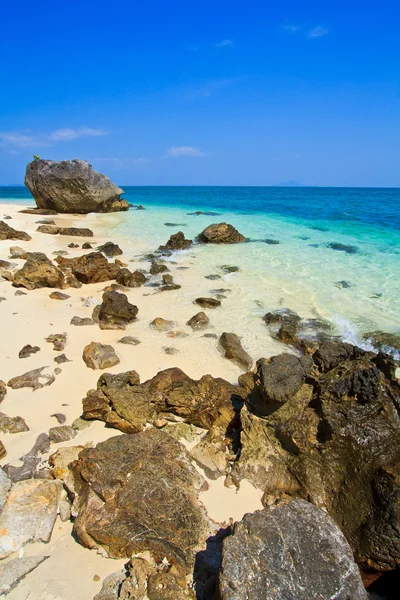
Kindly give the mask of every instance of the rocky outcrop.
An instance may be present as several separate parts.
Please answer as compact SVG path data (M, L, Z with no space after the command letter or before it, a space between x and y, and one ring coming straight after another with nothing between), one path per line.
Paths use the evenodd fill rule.
M137 270L132 272L127 268L122 268L119 272L116 279L117 283L126 287L139 287L143 285L146 281L145 275L141 272Z
M116 279L120 267L113 263L110 263L102 253L98 252L93 252L82 256L70 259L59 256L55 259L62 271L71 273L80 282L84 284L102 282Z
M64 288L69 286L65 281L64 273L49 260L45 254L41 253L28 253L26 262L23 267L14 274L13 283L14 287L24 287L29 290L45 287L56 288Z
M245 242L246 238L241 234L231 225L224 222L223 223L215 224L211 225L206 228L199 234L198 239L200 243L230 244Z
M7 224L0 220L0 240L19 240L28 241L32 239L30 235L22 231L18 231L14 229Z
M225 351L224 356L231 360L241 368L245 370L251 368L253 363L251 356L245 351L241 344L240 337L233 333L228 333L224 332L220 337L219 342L224 350Z
M138 307L129 303L126 295L113 291L110 292L104 292L102 299L102 304L94 309L92 318L99 323L100 329L125 329L127 325L135 320L138 313Z
M135 435L118 436L98 444L94 449L86 449L81 452L77 461L71 465L75 478L75 491L78 495L78 515L74 524L74 534L85 547L94 548L103 547L111 558L130 557L136 553L147 550L160 561L165 557L169 561L189 570L193 565L194 554L199 544L209 533L209 523L204 510L198 500L198 494L205 482L192 465L185 447L165 433L156 429L151 429Z
M178 233L171 235L167 243L164 245L159 246L159 251L163 252L168 251L184 250L188 248L193 245L193 241L186 239L183 232L179 231Z
M306 600L326 600L336 599L367 600L368 596L363 586L358 568L354 561L351 549L340 530L334 522L325 512L302 500L295 500L265 510L246 515L240 523L235 524L234 534L224 539L222 568L219 579L220 600Z
M141 384L138 373L131 371L117 375L103 374L98 381L96 390L89 390L83 401L83 412L86 419L98 419L124 432L133 433L142 430L146 422L170 413L180 416L187 422L208 429L213 426L226 429L234 416L232 405L232 398L240 394L240 388L231 384L224 380L206 375L199 380L193 380L178 368L172 368L160 372L153 378Z
M400 420L400 387L394 376L395 364L390 357L366 352L350 345L337 342L324 342L312 358L305 356L300 359L289 354L266 361L258 361L256 373L241 376L240 383L247 387L249 404L241 410L242 443L240 459L235 465L231 474L234 480L246 477L264 492L263 504L271 504L281 497L300 496L306 498L327 511L339 525L351 545L358 563L369 569L386 570L400 565L400 549L395 539L400 528L399 516Z
M110 212L124 210L128 210L128 203L120 198L123 190L111 182L109 178L93 170L92 166L85 161L81 160L62 161L58 162L38 159L31 162L26 167L25 184L33 195L38 208L54 210L64 213Z
M83 351L82 357L86 365L90 368L103 370L114 366L120 363L120 360L117 356L114 349L111 345L104 345L100 343L92 342L86 346Z

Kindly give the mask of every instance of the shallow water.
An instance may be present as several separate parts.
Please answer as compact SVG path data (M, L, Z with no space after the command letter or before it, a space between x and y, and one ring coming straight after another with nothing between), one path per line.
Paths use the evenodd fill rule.
M345 340L359 343L366 332L379 330L400 333L400 216L398 210L400 189L313 188L125 187L125 196L130 203L144 206L145 210L132 209L127 213L89 216L89 221L97 227L106 228L111 239L119 235L130 239L135 253L152 251L167 240L170 235L181 229L187 238L193 238L210 223L225 221L233 224L249 239L249 243L232 246L197 246L172 258L186 265L190 263L190 277L192 281L210 274L221 275L221 280L209 281L211 288L231 288L231 300L226 301L226 328L244 333L251 345L251 338L259 335L260 318L266 311L286 307L295 310L302 316L319 316L330 320ZM30 193L24 188L0 188L0 202L30 203ZM239 273L225 274L220 267L227 264L239 266ZM195 211L213 212L217 215L194 215Z

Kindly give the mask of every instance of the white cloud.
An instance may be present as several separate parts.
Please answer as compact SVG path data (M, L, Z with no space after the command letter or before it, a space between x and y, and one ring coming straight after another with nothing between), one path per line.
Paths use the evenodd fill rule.
M298 32L301 28L301 26L299 25L287 24L283 26L283 29L289 32L290 33L294 33Z
M166 156L173 157L180 157L184 156L197 157L203 156L206 154L197 148L190 146L185 146L177 147L175 146L168 149Z
M75 129L69 128L58 129L47 133L31 133L30 131L20 132L0 132L0 143L3 145L15 146L19 148L37 146L51 146L58 142L65 142L74 140L81 137L94 137L107 135L107 131L99 129L94 129L83 126Z
M226 47L229 46L233 45L233 40L229 39L225 39L220 42L214 45L218 48Z
M329 32L330 31L326 28L321 26L316 26L315 28L310 31L309 30L308 36L309 38L313 38L322 37L328 34Z

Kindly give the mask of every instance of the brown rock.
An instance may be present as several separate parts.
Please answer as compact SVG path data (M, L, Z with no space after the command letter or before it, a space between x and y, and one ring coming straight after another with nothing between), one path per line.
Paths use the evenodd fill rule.
M150 324L150 328L151 327L159 331L168 331L174 327L175 326L175 322L166 320L160 317L156 317Z
M15 230L3 221L0 221L0 240L19 240L28 241L32 239L31 236L24 232Z
M34 346L34 347L29 344L23 347L20 351L18 356L22 359L22 358L26 358L30 356L32 354L34 354L40 351L40 347L36 346Z
M98 252L93 252L82 256L74 258L57 257L56 260L62 270L73 274L79 282L86 284L89 283L96 283L116 279L117 275L120 270L118 266L113 263L110 263L102 253Z
M74 428L64 425L54 427L49 430L49 436L50 440L54 443L59 443L71 440L77 435L77 432Z
M123 253L121 249L118 245L111 242L106 242L106 243L102 245L97 248L98 251L104 253L107 257L111 258L122 254Z
M23 418L19 416L15 417L9 417L3 413L0 413L0 431L4 433L17 433L29 431L29 428Z
M210 298L200 297L195 300L196 303L201 306L205 308L215 308L219 306L221 306L221 301L214 298Z
M119 272L116 279L118 284L128 287L139 287L145 283L146 279L145 275L141 272L137 270L133 272L126 268L122 268Z
M139 339L135 337L129 336L125 336L118 340L118 343L126 344L135 346L141 343Z
M246 238L237 231L233 226L226 223L222 223L218 224L214 224L209 226L201 232L198 238L201 243L231 244L245 242Z
M20 247L16 246L11 246L9 250L11 259L21 259L26 260L27 256L27 251L24 249Z
M171 235L167 243L158 247L160 251L169 251L184 250L188 248L194 244L192 240L185 239L185 236L183 232L179 231L178 233Z
M168 267L164 264L161 264L153 260L151 264L150 271L151 274L154 275L162 273L167 272L169 271Z
M0 459L3 459L7 454L6 448L5 447L2 441L0 439Z
M65 300L70 298L70 296L64 293L60 292L53 292L48 296L52 299L61 300Z
M51 385L55 380L55 376L48 374L43 374L42 371L47 367L43 367L26 372L20 376L15 377L9 380L7 385L13 389L20 389L24 387L31 387L35 391L45 386Z
M209 319L207 315L203 312L200 312L195 315L191 317L187 323L192 329L199 329L204 327L208 325L209 321Z
M219 341L225 352L224 356L232 361L240 367L246 370L251 368L253 364L252 358L250 356L244 349L241 344L239 336L233 333L228 333L224 332L220 337Z
M71 325L80 326L90 326L95 324L94 320L88 317L86 317L82 318L78 316L74 316L71 320L70 323Z
M100 343L92 342L84 348L82 357L88 367L94 369L103 369L110 368L120 363L120 361L111 345L104 345Z
M4 399L4 398L7 393L7 389L6 384L4 381L0 380L0 404Z
M102 297L103 301L102 303L96 311L92 318L97 317L101 329L125 329L127 325L135 320L138 313L138 309L136 306L129 303L126 295L116 292L105 292Z
M64 273L49 260L45 254L41 253L28 253L26 262L22 268L15 273L12 284L16 287L24 287L30 290L44 287L57 288L63 288L67 286L64 280Z
M59 215L58 211L52 209L36 208L37 207L33 208L24 209L18 212L25 214L40 215Z
M65 347L67 339L67 334L65 333L61 333L63 334L52 334L45 338L45 341L53 344L53 350L56 351L63 351Z

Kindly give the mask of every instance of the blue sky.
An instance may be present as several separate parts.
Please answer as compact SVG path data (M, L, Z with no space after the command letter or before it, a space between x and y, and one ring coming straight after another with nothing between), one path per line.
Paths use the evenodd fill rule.
M22 183L26 165L34 153L53 160L84 158L121 185L273 185L292 180L311 185L400 186L400 2L330 1L202 1L72 0L61 2L14 0L3 4L0 43L1 92L0 97L0 185Z

